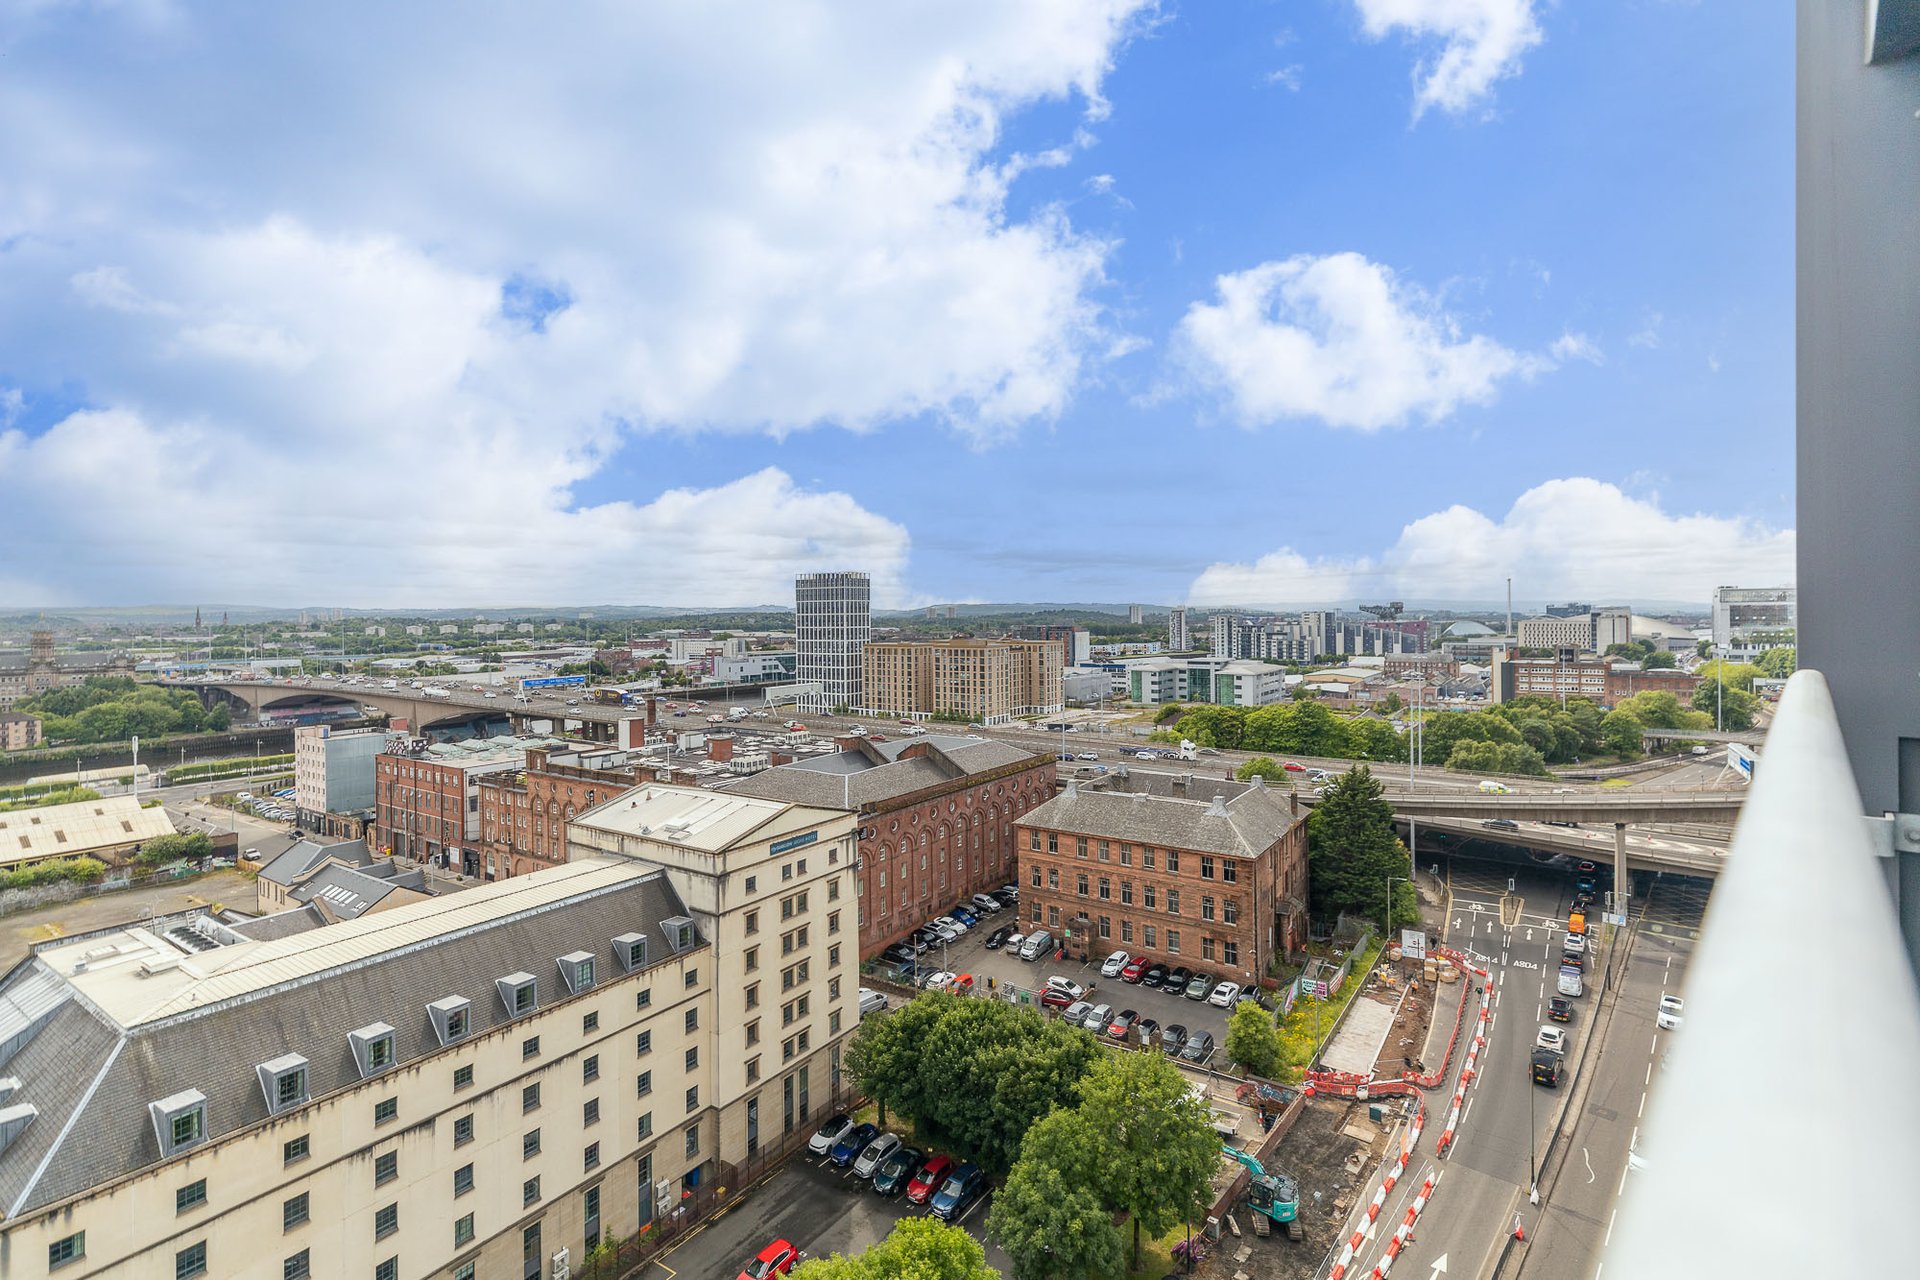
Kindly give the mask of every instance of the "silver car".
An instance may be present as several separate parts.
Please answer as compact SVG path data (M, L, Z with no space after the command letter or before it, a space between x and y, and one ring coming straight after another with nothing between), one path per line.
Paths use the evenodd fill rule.
M1086 1029L1097 1034L1103 1033L1112 1022L1115 1010L1111 1004L1103 1003L1092 1008L1086 1015L1081 1025Z

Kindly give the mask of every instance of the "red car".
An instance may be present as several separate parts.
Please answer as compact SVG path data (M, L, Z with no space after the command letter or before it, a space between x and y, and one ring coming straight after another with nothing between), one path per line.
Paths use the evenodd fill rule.
M749 1266L739 1274L738 1280L766 1280L770 1276L790 1274L800 1257L799 1251L788 1241L781 1239L773 1242L763 1249Z
M916 1204L926 1204L956 1166L950 1156L936 1154L930 1158L909 1183L905 1193L909 1201Z
M1123 969L1120 976L1124 981L1137 984L1141 981L1143 975L1150 964L1149 958L1142 956L1134 959Z
M1041 1001L1043 1006L1059 1008L1065 1008L1074 1003L1075 997L1065 989L1050 987L1042 994Z
M1286 761L1283 766L1286 771L1293 772L1307 772L1306 767L1296 762L1290 761Z

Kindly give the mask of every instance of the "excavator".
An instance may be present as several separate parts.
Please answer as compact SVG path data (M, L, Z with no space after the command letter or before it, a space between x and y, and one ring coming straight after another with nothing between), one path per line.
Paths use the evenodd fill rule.
M1305 1234L1298 1220L1299 1190L1296 1180L1283 1173L1269 1173L1253 1155L1223 1143L1222 1151L1247 1169L1251 1177L1248 1193L1248 1204L1251 1209L1283 1227L1290 1240L1301 1240Z

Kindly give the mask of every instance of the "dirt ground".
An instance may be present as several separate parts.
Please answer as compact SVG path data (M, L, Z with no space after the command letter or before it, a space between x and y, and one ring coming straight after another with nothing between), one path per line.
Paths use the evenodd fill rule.
M33 944L139 919L147 907L156 916L216 903L253 910L257 895L251 878L237 871L224 871L181 882L100 894L0 918L0 972L10 969L28 954Z
M1418 966L1402 962L1394 967L1395 991L1410 985L1399 1007L1394 1024L1382 1046L1373 1071L1374 1078L1396 1078L1412 1064L1420 1063L1432 1020L1435 991L1433 986L1420 980Z

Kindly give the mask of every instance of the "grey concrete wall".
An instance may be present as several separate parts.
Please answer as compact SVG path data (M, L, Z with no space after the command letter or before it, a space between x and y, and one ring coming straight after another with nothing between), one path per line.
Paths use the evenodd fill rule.
M1920 55L1867 65L1866 0L1799 0L1797 130L1797 326L1799 662L1825 673L1868 813L1899 809L1901 739L1920 740L1920 117ZM1913 10L1916 0L1880 0L1882 12ZM1920 778L1907 781L1909 802L1920 802Z

